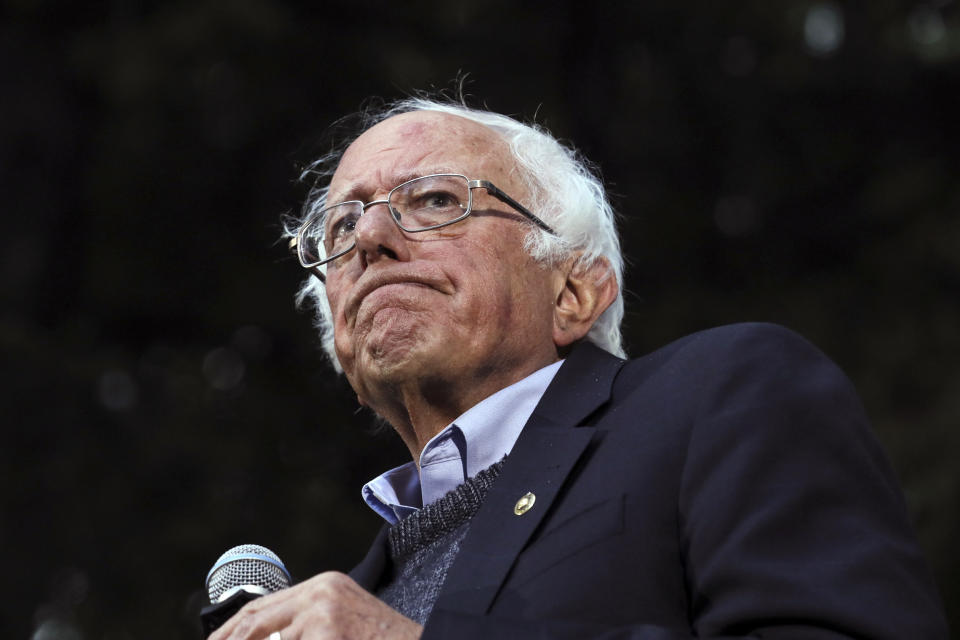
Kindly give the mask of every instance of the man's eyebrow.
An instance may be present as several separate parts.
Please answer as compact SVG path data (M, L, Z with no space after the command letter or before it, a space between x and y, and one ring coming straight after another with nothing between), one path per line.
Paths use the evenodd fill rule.
M405 171L390 174L387 183L392 188L416 178L437 174L453 174L462 175L461 171L453 169L448 166L437 166ZM369 187L363 182L358 181L347 185L344 191L338 190L337 195L334 199L328 193L327 203L332 204L352 200L363 200L369 192Z

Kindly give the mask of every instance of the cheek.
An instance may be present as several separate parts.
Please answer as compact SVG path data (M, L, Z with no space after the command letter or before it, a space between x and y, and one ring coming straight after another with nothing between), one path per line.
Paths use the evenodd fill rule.
M457 321L466 327L482 328L486 323L495 323L511 312L513 294L508 280L509 274L501 270L502 266L491 260L478 260L460 272L455 309L458 316Z
M352 332L346 321L340 304L339 303L340 297L334 281L328 280L327 298L329 307L329 318L332 323L334 332L334 346L342 366L346 368L351 356L348 346L352 339Z
M349 278L344 276L343 270L338 269L334 270L328 270L327 280L325 286L329 310L334 323L338 330L343 320L343 313L342 308L344 303L348 297L353 281Z
M552 310L548 280L541 278L539 270L531 270L530 264L513 264L503 261L494 261L488 264L479 266L465 288L463 311L465 316L461 321L478 329L498 327L505 331L526 331L550 321Z
M342 323L337 322L334 326L334 348L339 362L342 368L349 378L354 367L354 360L352 344L352 338L343 327Z

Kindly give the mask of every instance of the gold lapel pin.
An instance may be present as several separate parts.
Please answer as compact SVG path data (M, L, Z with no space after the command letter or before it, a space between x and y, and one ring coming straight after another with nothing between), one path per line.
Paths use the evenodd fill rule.
M528 492L517 501L514 508L514 514L518 516L523 515L533 507L536 497L532 492Z

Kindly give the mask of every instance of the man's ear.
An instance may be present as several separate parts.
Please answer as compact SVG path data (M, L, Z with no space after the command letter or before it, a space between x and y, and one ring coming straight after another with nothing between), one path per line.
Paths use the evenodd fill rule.
M555 300L553 338L555 345L560 349L568 346L584 337L599 317L618 296L618 285L612 268L606 258L599 257L587 265L575 258L564 264L557 275L563 280L559 284L559 291Z

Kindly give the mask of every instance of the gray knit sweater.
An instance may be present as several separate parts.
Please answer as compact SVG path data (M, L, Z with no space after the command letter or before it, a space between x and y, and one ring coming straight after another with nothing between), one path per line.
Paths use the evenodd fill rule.
M388 535L392 565L388 578L377 591L378 597L396 610L420 624L424 624L431 611L445 580L447 572L459 550L473 516L479 509L486 495L499 473L504 461L501 460L449 492L437 501L410 515L393 526Z

